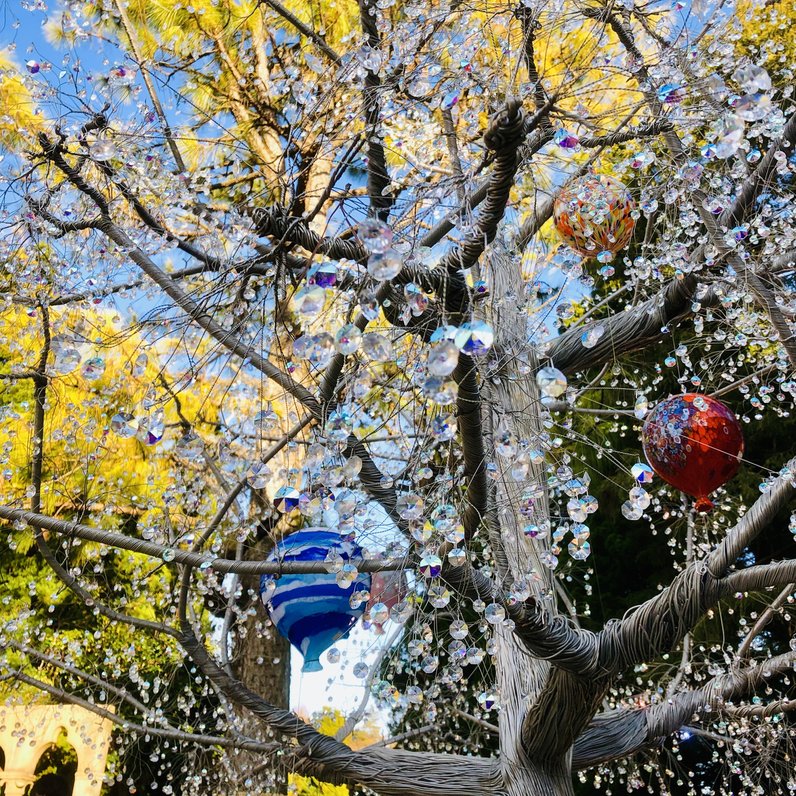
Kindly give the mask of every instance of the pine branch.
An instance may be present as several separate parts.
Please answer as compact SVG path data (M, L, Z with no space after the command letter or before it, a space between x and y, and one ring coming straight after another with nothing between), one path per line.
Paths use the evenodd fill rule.
M264 4L269 6L298 30L303 35L310 40L334 63L339 66L343 63L338 53L331 48L323 37L307 25L302 22L291 12L276 0L261 0Z

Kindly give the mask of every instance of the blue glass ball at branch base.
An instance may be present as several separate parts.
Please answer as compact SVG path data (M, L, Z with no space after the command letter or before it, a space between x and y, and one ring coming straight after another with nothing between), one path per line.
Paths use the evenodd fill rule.
M303 672L321 671L320 655L337 641L347 636L353 626L365 611L366 599L358 603L356 608L351 607L351 597L358 592L370 592L371 575L359 572L352 580L345 579L344 585L339 585L337 574L324 572L311 574L262 575L260 585L260 595L276 628L304 657ZM310 561L324 562L330 554L341 557L342 562L362 558L362 550L356 543L344 540L338 532L317 528L306 528L291 534L279 541L267 560L275 562Z

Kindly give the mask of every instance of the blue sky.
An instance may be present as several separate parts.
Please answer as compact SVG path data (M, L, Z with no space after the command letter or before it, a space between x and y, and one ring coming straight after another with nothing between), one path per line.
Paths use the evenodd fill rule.
M23 64L31 58L59 66L67 50L61 47L57 48L52 46L47 39L43 27L58 12L58 5L52 2L46 3L42 0L0 0L0 50L15 46L17 59ZM87 71L95 71L101 69L104 58L121 59L122 54L112 46L92 40L91 44L79 47L75 51Z

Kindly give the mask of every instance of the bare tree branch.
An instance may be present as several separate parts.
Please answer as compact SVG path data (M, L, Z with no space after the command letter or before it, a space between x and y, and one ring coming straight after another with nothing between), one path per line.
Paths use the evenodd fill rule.
M459 354L457 366L452 375L458 386L457 399L457 423L462 445L464 464L466 506L462 516L462 520L466 539L472 539L487 511L488 499L488 486L486 470L487 459L484 444L481 411L481 398L475 363L470 356Z
M316 417L320 417L320 407L317 400L310 391L296 382L257 351L255 346L245 345L234 331L225 329L221 326L156 265L150 257L134 244L127 234L108 219L102 222L101 228L108 238L121 247L136 264L182 309L201 327L226 348L249 362L308 408Z
M346 259L364 263L369 255L358 239L328 238L321 237L311 230L304 218L290 217L282 207L276 205L268 208L242 208L242 212L248 213L253 218L259 236L277 238L276 248L297 244L309 252L323 254L333 259Z
M453 708L454 713L467 721L471 722L496 735L499 734L499 727L483 719L479 718L457 708Z
M145 719L151 719L155 724L160 723L169 725L163 716L157 716L155 710L145 705L138 700L125 689L119 688L106 680L79 669L62 660L43 653L27 645L18 643L11 639L5 638L4 644L13 649L50 666L57 668L88 683L98 686L122 700L141 713Z
M691 305L698 287L696 277L688 275L681 279L674 279L667 283L662 290L646 301L627 311L618 313L565 332L548 344L546 354L558 369L568 375L592 367L624 353L645 348L665 335L663 328L670 328L683 320L691 314ZM583 335L596 326L601 326L605 330L596 345L589 349L583 346L581 339Z
M132 25L124 3L114 0L114 5L136 61L139 67L146 88L156 114L160 120L167 142L173 156L179 172L183 174L186 170L184 161L157 93L146 63L142 57L136 34Z
M199 569L210 568L217 572L249 575L264 574L310 574L327 572L326 566L321 562L297 561L272 562L266 561L237 561L191 552L141 539L132 538L119 533L89 527L76 522L67 521L7 506L0 506L0 518L66 536L94 542L163 560L167 560ZM351 563L363 572L386 571L404 569L408 563L404 560L382 561L375 559L352 559ZM144 626L163 632L167 631L162 625L146 622ZM113 617L130 623L133 618L117 615Z

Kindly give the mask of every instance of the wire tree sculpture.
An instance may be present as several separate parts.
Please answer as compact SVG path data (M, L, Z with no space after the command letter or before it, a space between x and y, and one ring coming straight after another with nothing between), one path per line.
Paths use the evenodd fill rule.
M756 46L747 26L786 24L787 3L766 3L749 23L742 5L584 1L313 4L202 2L183 5L66 2L47 18L53 44L69 53L62 66L34 56L17 69L9 59L2 85L10 121L3 124L4 483L0 513L10 551L43 560L51 572L39 601L73 600L91 610L90 638L124 638L123 661L54 622L34 622L24 609L0 625L0 675L5 686L83 706L164 749L207 747L222 761L245 754L236 790L266 788L288 772L389 794L569 794L580 775L600 785L669 782L654 755L694 733L710 739L723 771L718 792L793 792L789 678L796 651L773 653L756 639L796 591L796 558L750 564L746 552L792 501L795 463L784 457L748 507L730 490L717 493L718 511L703 516L658 480L649 488L642 454L615 462L632 491L621 512L643 529L667 519L686 530L670 584L597 631L582 628L562 575L584 569L591 550L586 516L596 510L602 486L578 473L577 450L601 444L577 434L577 418L593 417L609 428L642 422L650 406L667 396L667 373L686 391L723 395L755 385L754 410L788 414L795 394L793 181L796 132L787 33ZM359 667L366 688L413 722L396 737L357 751L343 742L365 713L366 697L335 737L324 735L271 694L251 688L232 653L235 637L272 633L263 607L239 599L288 575L334 574L342 589L362 573L401 575L391 604L372 593L364 619L393 628L377 664ZM363 546L351 559L284 560L276 540L300 525L330 528ZM152 637L165 658L184 662L187 679L153 683L129 674ZM726 612L746 611L740 635L692 643L694 628ZM445 738L445 711L452 706L484 742L455 747ZM93 74L73 56L102 41L104 62ZM470 672L489 669L495 680L467 698ZM181 790L198 790L218 772L189 771ZM601 407L589 399L598 386L616 401Z

